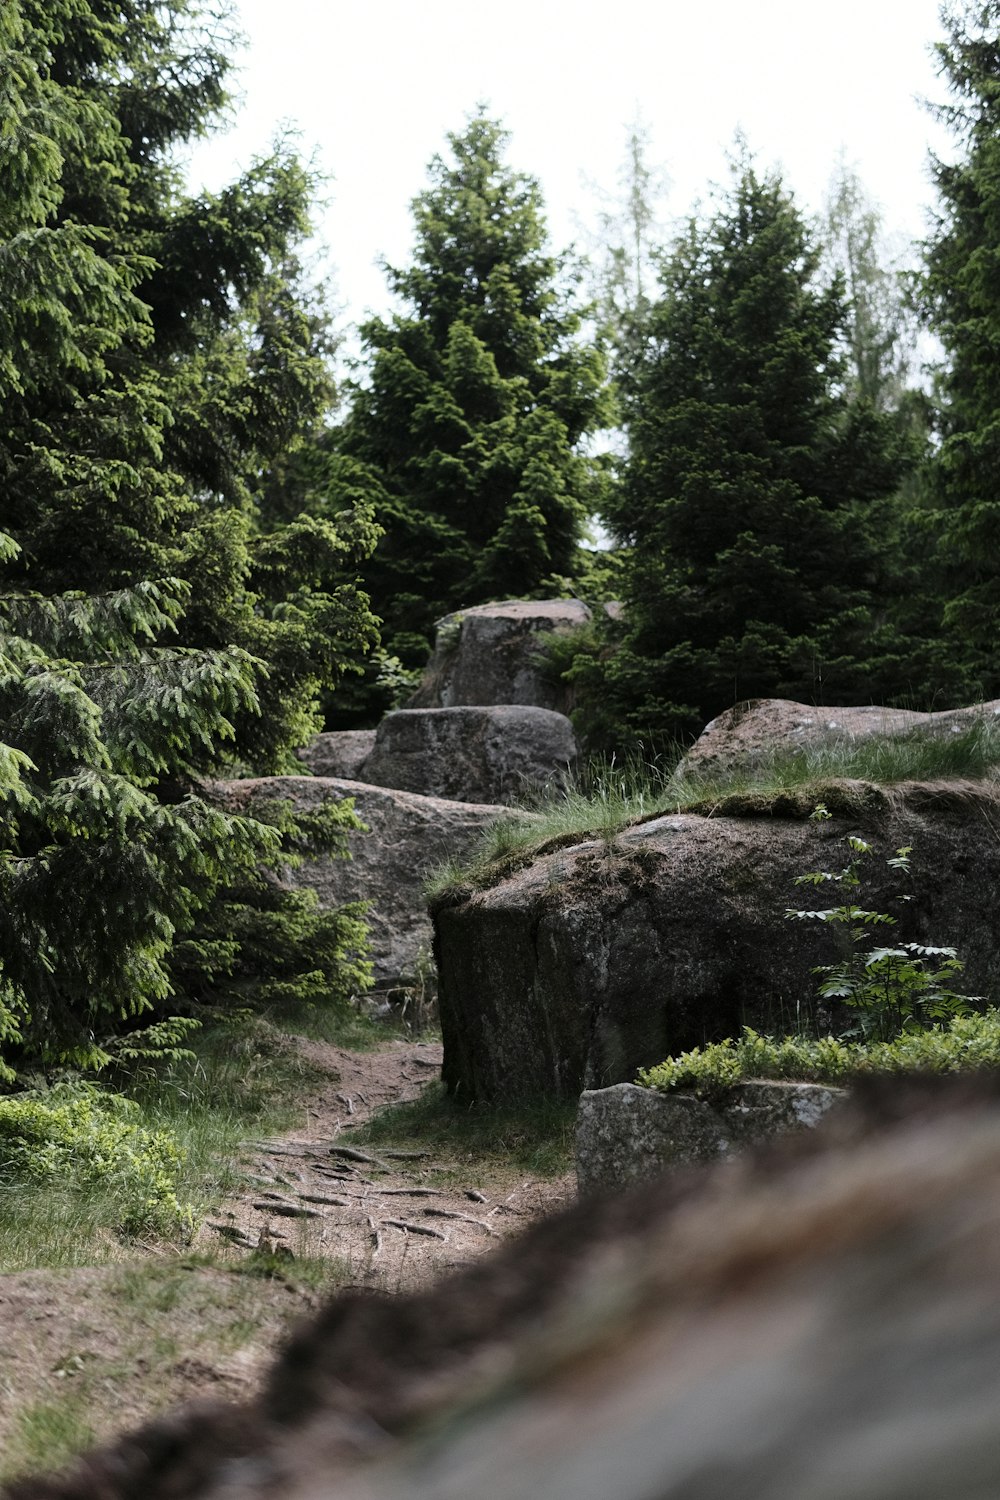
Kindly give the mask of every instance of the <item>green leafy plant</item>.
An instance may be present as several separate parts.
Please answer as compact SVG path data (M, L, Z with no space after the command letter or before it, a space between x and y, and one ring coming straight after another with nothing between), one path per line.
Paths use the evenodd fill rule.
M971 1013L971 998L955 991L950 985L964 968L955 948L910 942L871 946L879 929L896 926L897 920L892 914L867 908L857 900L865 861L873 854L872 845L854 834L846 838L851 857L841 871L812 871L797 877L795 884L819 887L833 883L846 897L838 906L822 909L786 909L786 919L817 922L842 929L851 947L838 963L817 966L813 972L821 976L817 991L822 999L847 1005L858 1017L858 1025L842 1034L888 1041L905 1031L915 1031ZM901 846L885 861L889 869L908 875L912 846ZM819 822L831 816L824 804L818 804L811 817ZM912 899L907 892L897 892L895 899L901 903Z
M178 1144L168 1130L151 1130L142 1125L139 1105L121 1096L101 1091L92 1084L61 1083L44 1090L29 1090L0 1100L0 1185L16 1182L49 1182L114 1189L119 1204L118 1231L127 1237L150 1231L173 1231L190 1223L191 1215L177 1197L177 1175L184 1162Z
M637 1083L664 1092L691 1090L710 1095L720 1093L746 1079L790 1079L841 1084L862 1073L891 1073L915 1071L949 1073L1000 1065L1000 1010L991 1007L982 1013L957 1016L946 1025L902 1033L889 1041L849 1041L830 1036L811 1038L796 1036L774 1038L745 1027L740 1035L682 1053L638 1074Z

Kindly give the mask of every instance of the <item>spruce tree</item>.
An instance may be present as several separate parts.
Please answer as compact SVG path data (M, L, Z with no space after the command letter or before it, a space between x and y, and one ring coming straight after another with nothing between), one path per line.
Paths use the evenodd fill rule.
M340 485L372 495L384 533L363 576L384 626L385 647L411 668L424 665L434 619L450 610L502 597L538 595L553 575L572 575L584 521L594 505L597 468L581 449L582 440L601 423L604 411L603 364L596 350L581 343L570 270L548 250L540 191L534 179L506 164L507 132L480 110L461 133L449 136L450 156L431 160L428 187L413 203L416 249L408 268L386 267L390 289L407 310L387 319L372 319L361 328L367 378L355 386L349 415L335 439Z
M364 508L331 519L291 515L277 528L258 505L270 471L310 437L330 406L329 329L296 260L315 184L286 141L222 192L193 198L184 192L178 150L214 125L226 100L225 10L196 0L133 0L111 7L98 0L14 0L0 16L0 99L5 125L0 154L7 297L0 312L1 381L0 476L4 496L3 523L22 549L12 577L37 591L100 591L173 575L191 585L179 643L214 648L236 644L266 664L257 680L260 714L237 714L235 751L242 763L260 770L292 769L291 750L319 727L318 695L352 669L377 638L373 619L356 586L357 569L378 533Z
M317 720L317 689L353 666L374 628L353 572L375 537L370 517L345 515L341 527L307 516L265 535L253 500L266 464L301 440L296 403L302 399L307 425L327 385L314 312L284 271L304 213L304 178L290 157L259 191L245 183L210 207L184 199L171 152L205 125L221 100L222 57L196 29L198 8L184 0L103 5L102 0L13 1L0 10L0 464L3 578L0 582L0 895L6 916L0 943L0 1048L5 1078L24 1059L100 1063L102 1038L150 1013L220 996L251 950L263 964L278 945L258 940L286 916L303 939L300 960L278 954L280 993L337 998L366 980L358 912L324 914L280 888L276 870L299 834L279 808L267 820L230 817L205 799L204 773L280 765ZM355 822L348 807L331 812L321 836L335 847ZM194 978L190 958L212 956Z
M975 689L988 698L1000 693L995 647L1000 618L1000 331L1000 3L978 1L944 8L945 39L936 46L940 69L953 97L936 111L954 132L957 159L932 162L939 203L932 236L926 247L925 308L932 329L944 346L945 358L938 380L940 443L932 475L937 512L932 521L942 539L936 562L944 597L943 634L949 649L961 660Z
M863 693L865 636L870 626L873 555L864 512L872 500L893 488L899 468L878 426L855 418L846 396L837 346L845 315L840 282L822 283L819 250L804 219L777 176L760 176L744 150L734 164L731 190L707 221L693 221L664 267L661 298L651 313L649 342L630 391L630 452L624 484L608 511L617 540L626 547L623 638L606 671L601 712L606 717L609 701L630 730L685 736L740 699L772 695L834 702L841 693Z

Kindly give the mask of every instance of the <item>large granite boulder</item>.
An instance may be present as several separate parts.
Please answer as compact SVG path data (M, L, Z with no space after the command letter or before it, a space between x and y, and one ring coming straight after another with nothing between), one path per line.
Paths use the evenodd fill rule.
M686 1092L669 1093L625 1083L581 1094L576 1127L576 1166L579 1191L584 1196L655 1178L664 1170L725 1157L789 1132L817 1126L831 1106L847 1097L844 1089L813 1083L755 1080L737 1085L711 1100Z
M597 1198L548 1221L420 1293L378 1298L365 1291L342 1291L279 1351L253 1400L178 1408L78 1460L67 1474L23 1480L9 1489L10 1500L489 1500L947 1500L985 1500L1000 1493L1000 1298L1000 1109L994 1084L911 1096L896 1088L756 1158L669 1174L628 1194Z
M502 705L492 706L397 710L387 715L378 727L375 744L361 769L364 780L374 785L396 788L439 798L484 803L511 803L527 791L563 784L578 755L575 736L568 718L553 711L529 706Z
M352 780L363 780L362 766L374 747L376 735L375 730L329 731L318 735L308 745L297 752L298 757L314 776L342 778Z
M431 957L432 929L424 895L424 883L435 868L449 859L462 859L487 825L511 814L505 807L448 801L368 785L341 778L285 776L214 783L214 793L229 810L252 814L257 799L289 798L297 809L308 811L330 800L350 798L368 831L349 835L350 860L318 857L287 873L291 884L313 888L324 906L331 907L362 900L372 903L366 919L369 925L376 983L383 988L411 979L423 957Z
M781 699L753 699L737 705L710 722L686 755L686 765L696 772L751 765L777 753L808 749L874 736L899 736L914 732L945 735L961 732L984 720L1000 725L1000 700L947 711L931 713L878 706L816 707Z
M845 835L860 833L885 857L904 844L913 847L909 902L901 907L897 938L957 947L967 966L963 985L971 993L996 995L1000 965L996 904L1000 878L1000 794L988 785L907 785L885 793L867 783L830 783L821 792L834 817L823 823L808 821L808 803L788 795L775 800L771 816L695 815L665 815L633 827L609 842L591 840L547 853L488 889L455 888L437 907L435 919L445 1077L452 1092L470 1099L498 1100L545 1095L574 1098L581 1090L632 1081L637 1070L706 1041L737 1034L744 1023L766 1031L793 1031L815 995L814 965L837 960L836 934L825 925L785 920L785 909L835 906L836 897L794 885L796 875L846 864ZM902 877L875 856L868 861L864 905L885 911Z
M592 619L591 609L578 599L549 601L509 601L478 606L446 616L437 623L434 653L418 689L408 703L412 708L440 708L464 705L520 704L567 712L571 704L570 688L547 675L539 658L546 634L563 633L582 627Z

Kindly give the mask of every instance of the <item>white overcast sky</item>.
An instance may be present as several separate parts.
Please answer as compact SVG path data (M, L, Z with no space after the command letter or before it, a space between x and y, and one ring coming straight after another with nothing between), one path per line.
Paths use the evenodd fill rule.
M611 189L622 161L628 125L640 111L651 131L655 157L673 180L668 209L680 218L726 174L726 154L739 127L763 166L779 166L804 209L818 210L839 150L856 165L892 232L919 238L933 197L927 173L928 146L947 149L947 141L919 100L943 97L930 46L941 34L938 0L619 0L491 0L238 0L237 14L249 46L239 56L241 99L234 128L199 147L191 163L191 186L219 187L268 147L281 123L291 123L330 180L329 205L319 218L346 323L388 307L378 256L405 265L411 241L410 201L424 186L427 162L481 99L510 128L510 163L540 178L554 248L582 239L578 225L595 220L598 205L587 178Z

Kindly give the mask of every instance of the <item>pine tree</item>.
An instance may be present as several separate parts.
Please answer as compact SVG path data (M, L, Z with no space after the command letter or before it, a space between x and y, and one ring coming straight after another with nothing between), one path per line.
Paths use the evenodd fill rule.
M631 729L680 736L696 731L714 714L749 696L816 698L863 690L865 633L870 624L872 549L866 531L866 505L892 488L898 475L897 460L870 422L853 420L837 349L845 314L840 285L819 280L820 253L802 216L776 176L760 177L744 150L734 163L732 188L707 222L693 221L664 269L661 299L651 312L651 337L630 399L630 455L624 485L608 511L617 538L626 548L624 637L607 670L604 692Z
M978 1L946 7L942 13L946 36L936 47L941 70L953 100L935 111L952 129L960 155L955 161L934 160L933 171L940 202L932 237L926 247L925 310L933 330L945 348L945 361L939 377L941 442L932 474L938 511L933 521L943 540L936 562L946 599L943 615L944 635L982 694L989 698L1000 692L995 650L1000 617L1000 370L997 355L1000 338L1000 3Z
M549 252L537 181L505 164L507 133L480 110L462 133L449 136L451 157L432 159L429 186L413 203L417 242L413 262L405 269L387 267L389 287L408 309L390 319L371 319L362 329L368 379L354 387L351 412L335 439L342 483L371 493L384 534L364 575L377 613L384 617L386 647L410 667L424 664L434 618L456 608L498 598L538 594L552 575L571 575L585 518L593 507L597 469L581 450L581 440L601 422L604 405L602 360L597 352L580 344L569 270Z

